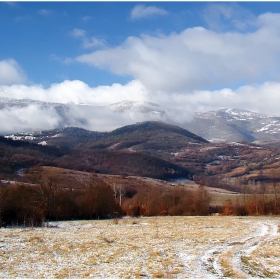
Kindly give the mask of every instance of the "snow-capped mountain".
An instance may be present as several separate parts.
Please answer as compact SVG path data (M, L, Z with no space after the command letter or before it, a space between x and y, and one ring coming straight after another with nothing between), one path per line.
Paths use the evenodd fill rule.
M161 114L164 114L164 110L157 104L149 102L132 101L126 100L121 102L110 104L109 106L111 109L112 110L116 112L123 112L126 110L133 110L131 109L141 112L153 112Z
M12 98L0 97L0 109L11 107L19 107L21 108L26 107L32 105L36 105L44 107L51 107L49 106L57 107L61 107L65 105L61 103L45 102L37 100L27 99L16 99Z
M15 123L23 117L23 123L28 122L23 114L29 113L28 108L35 107L39 109L32 112L36 115L30 117L34 119L39 118L45 120L29 129L14 128L15 133L6 133L15 139L36 140L32 137L38 137L38 131L46 130L61 129L67 127L76 127L94 131L107 131L98 128L103 126L104 120L114 123L108 131L128 124L132 124L141 121L147 121L151 120L160 121L180 126L210 141L219 141L233 142L263 140L267 141L280 139L280 117L258 113L240 109L231 109L227 108L214 111L202 112L196 112L191 120L186 120L182 117L178 123L178 116L184 116L178 112L173 111L169 108L162 108L157 104L148 102L130 101L128 100L108 105L82 104L66 104L46 102L26 99L11 99L2 97L0 100L0 110L6 110L10 114L14 112L11 119L15 119ZM171 110L174 113L170 114ZM47 127L44 126L47 122Z
M280 117L258 113L240 109L229 109L227 108L214 111L196 113L193 119L186 127L195 133L210 141L243 141L266 140L280 139Z

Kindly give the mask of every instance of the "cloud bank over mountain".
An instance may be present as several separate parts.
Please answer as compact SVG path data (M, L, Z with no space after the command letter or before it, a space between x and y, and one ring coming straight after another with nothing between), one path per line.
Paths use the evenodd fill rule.
M148 120L148 118L164 118L156 113L152 115L131 111L129 116L111 111L105 105L127 100L156 103L168 114L164 117L173 119L179 124L191 119L193 112L213 110L224 108L240 108L252 111L279 115L280 91L280 13L265 12L255 15L236 4L207 4L200 14L207 25L188 27L175 32L165 32L161 29L151 32L143 32L136 35L120 37L117 43L112 44L106 36L94 36L82 26L73 26L67 30L67 36L79 46L79 51L71 56L53 52L49 55L54 63L59 63L66 67L87 67L89 72L99 70L122 78L126 82L106 83L95 86L91 86L81 79L64 79L60 82L44 85L32 81L23 65L13 57L0 60L0 97L20 99L28 99L67 104L72 111L68 117L70 125L83 124L85 128L93 130L109 130L132 122ZM0 111L1 119L5 122L2 131L21 129L25 130L33 127L46 129L53 128L61 123L61 117L58 113L36 103L19 109L15 106L9 107L3 105ZM130 22L150 20L156 16L167 17L171 15L170 11L157 5L134 5L127 15ZM46 20L47 14L54 16L55 12L51 9L42 8L40 13ZM79 104L99 105L94 107L73 106Z

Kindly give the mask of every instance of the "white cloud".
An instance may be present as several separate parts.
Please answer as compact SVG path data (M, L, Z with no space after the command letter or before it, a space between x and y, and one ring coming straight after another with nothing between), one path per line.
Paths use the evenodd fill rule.
M76 38L83 37L85 37L86 33L86 31L78 28L75 28L70 32L71 36L72 36Z
M2 122L0 133L14 133L14 132L56 128L60 125L77 126L90 130L105 131L109 131L125 125L147 120L157 120L176 123L182 125L191 119L194 111L203 111L214 110L227 107L232 108L240 108L269 114L280 115L279 111L280 97L280 82L266 82L258 86L247 85L234 90L227 88L213 91L205 90L204 91L194 90L191 94L175 93L171 95L165 92L154 94L148 91L139 81L135 80L125 85L115 84L111 86L101 86L93 88L80 81L66 81L59 84L54 84L46 89L39 85L28 86L24 85L0 86L0 97L7 97L21 99L29 98L43 101L65 103L64 109L55 110L55 106L45 106L41 104L32 104L26 107L5 107L0 110L0 118ZM124 111L123 113L116 113L104 105L122 101L124 100L147 101L158 103L163 110L167 113L163 116L152 112L148 113L143 113L133 110ZM95 106L88 106L76 105L87 103L95 104Z
M93 48L102 47L106 46L106 40L101 38L91 37L87 37L86 35L86 31L78 28L74 28L70 33L71 36L75 38L80 38L82 41L82 46L85 48Z
M0 130L0 134L8 134L18 132L31 131L43 129L52 129L58 127L61 120L60 116L58 115L56 111L50 108L46 109L36 105L31 105L21 108L17 107L5 108L0 111L1 126Z
M153 16L158 15L167 15L168 13L167 11L161 8L154 6L136 5L132 10L130 16L132 20L136 20Z
M167 94L161 95L160 104L164 107L170 107L185 113L195 111L206 111L215 110L223 108L238 108L252 111L280 116L279 106L280 102L280 82L266 82L259 85L250 85L242 86L234 90L228 88L224 88L220 90L212 90L214 91L205 90L201 91L197 90L193 91L191 95L186 95L178 93L171 96ZM184 122L184 118L179 115L178 122Z
M3 84L9 85L13 84L24 83L26 80L26 76L24 72L15 60L11 59L8 59L0 61L0 85Z
M120 46L95 51L89 54L85 54L76 58L77 61L101 68L106 68L113 73L120 75L130 75L137 79L149 90L155 92L191 92L196 89L205 89L213 87L230 87L241 83L246 84L271 80L279 79L280 51L280 30L275 23L280 22L280 14L263 14L258 19L259 28L255 32L242 33L236 32L218 33L201 27L189 28L178 34L174 33L167 36L159 36L155 37L144 35L140 37L129 37Z
M108 104L125 100L143 101L147 99L147 94L146 90L140 82L135 80L130 82L126 85L116 84L109 86L100 86L92 88L83 82L78 80L71 81L66 80L61 83L53 84L48 88L44 88L40 85L33 85L29 86L20 84L16 85L6 86L0 85L0 97L23 99L33 99L47 102L68 103L80 104L84 103L89 104L100 104L98 105Z
M144 118L145 119L150 117L139 113L114 113L109 107L103 106L109 104L129 99L129 100L142 101L147 100L146 91L139 81L132 81L126 85L114 84L110 86L101 86L94 88L89 87L88 85L80 81L69 81L67 80L61 83L52 85L48 88L44 88L40 85L33 85L29 86L25 85L0 86L0 97L20 99L31 99L49 102L56 102L66 104L58 110L55 109L56 105L46 105L38 103L23 107L18 105L9 106L4 103L4 108L0 110L0 117L3 124L0 128L0 134L55 128L60 125L77 126L90 130L109 131L124 125L134 123ZM84 103L89 104L95 104L95 106L88 106L76 105Z
M244 30L249 27L254 27L257 23L257 17L253 13L246 9L236 3L228 3L224 4L220 3L209 3L202 12L203 17L210 29L221 31L225 29L234 27L240 30Z

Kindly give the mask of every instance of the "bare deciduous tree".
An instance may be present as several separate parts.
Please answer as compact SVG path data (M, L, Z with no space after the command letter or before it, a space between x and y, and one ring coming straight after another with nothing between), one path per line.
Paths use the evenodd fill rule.
M126 194L126 190L125 189L122 185L114 183L113 185L113 189L114 197L116 201L119 200L118 202L121 207L122 204L122 197Z

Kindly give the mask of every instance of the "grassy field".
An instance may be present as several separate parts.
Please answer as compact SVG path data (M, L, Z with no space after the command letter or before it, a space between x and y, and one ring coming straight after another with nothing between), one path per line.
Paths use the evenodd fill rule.
M230 277L237 278L266 277L271 278L280 277L280 236L279 231L280 217L238 217L212 216L210 217L173 217L125 218L118 220L88 221L59 222L51 223L46 228L10 228L0 229L0 278L164 278L211 278Z

